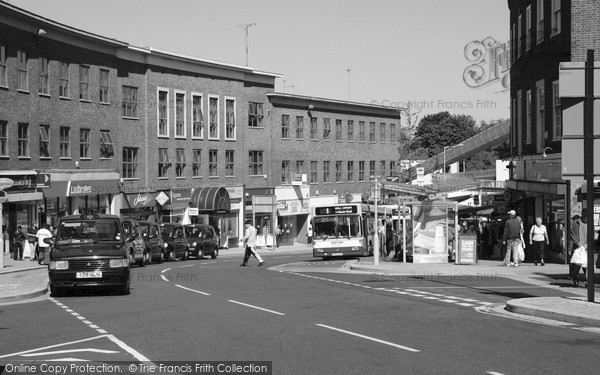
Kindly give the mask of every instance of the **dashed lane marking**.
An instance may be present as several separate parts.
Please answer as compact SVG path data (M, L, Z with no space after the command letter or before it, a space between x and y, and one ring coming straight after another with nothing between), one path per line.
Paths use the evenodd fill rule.
M200 291L186 287L183 286L178 284L175 284L175 286L180 288L186 290L197 293L202 295L209 296L210 296L210 294L205 292Z
M195 265L193 264L190 264L186 265L178 266L178 268L181 268L192 267Z
M99 349L93 348L83 348L81 349L76 349L62 350L46 352L38 353L32 353L22 354L22 356L27 357L41 356L48 355L52 355L69 353L80 352L91 352L109 354L115 354L120 353L119 351Z
M331 330L343 333L357 337L372 341L386 345L398 348L404 350L416 353L420 352L419 350L405 346L372 337L345 330L338 328L322 324L316 324L317 326Z
M272 310L267 309L253 305L248 304L233 300L228 300L228 302L229 302L252 308L259 310L282 316L284 316L287 314L282 313Z

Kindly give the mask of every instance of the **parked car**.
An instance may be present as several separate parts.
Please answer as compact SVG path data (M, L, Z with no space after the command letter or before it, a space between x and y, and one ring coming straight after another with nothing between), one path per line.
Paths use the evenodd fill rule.
M131 264L136 264L141 267L145 266L147 262L146 244L142 235L141 234L141 229L139 224L136 220L132 219L122 219L122 222L124 234L127 239L127 243L129 247L130 256L131 260Z
M164 242L167 244L165 251L166 256L166 260L173 261L178 258L182 260L187 260L189 256L187 241L183 225L179 223L165 223L161 225L161 231Z
M49 254L49 283L52 296L61 296L68 288L81 287L103 287L118 291L125 295L130 293L129 246L127 240L123 234L123 227L120 217L112 215L86 214L68 216L61 219L58 226L56 237L43 240L51 246Z
M146 245L147 263L155 262L162 263L167 257L165 253L168 246L163 239L160 226L158 223L143 222L139 222L142 235Z
M216 259L219 252L219 239L214 228L210 225L206 224L189 224L184 226L188 244L189 254L199 259L199 258L210 255L212 259Z

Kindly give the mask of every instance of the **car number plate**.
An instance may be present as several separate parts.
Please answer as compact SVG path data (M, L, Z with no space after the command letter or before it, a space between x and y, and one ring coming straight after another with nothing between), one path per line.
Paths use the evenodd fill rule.
M339 252L337 253L332 253L332 256L341 256L344 254Z
M92 272L77 272L76 274L76 278L102 278L102 272L100 271L94 271Z

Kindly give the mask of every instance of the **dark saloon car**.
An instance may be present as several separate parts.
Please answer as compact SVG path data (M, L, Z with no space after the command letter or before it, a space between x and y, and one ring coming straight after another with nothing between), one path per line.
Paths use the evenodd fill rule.
M140 227L143 239L144 239L146 247L146 262L148 263L155 262L162 263L167 257L165 253L168 246L163 239L160 226L158 223L143 222L139 222Z
M105 288L126 295L130 293L129 248L127 242L128 238L124 238L121 218L113 215L85 214L64 217L60 220L55 238L49 238L44 241L52 246L49 257L49 281L52 296L60 296L69 288L87 287L92 288Z
M166 260L173 261L178 258L182 260L187 260L189 256L187 240L185 235L185 231L183 225L179 223L165 223L161 225L161 231L164 242L167 244L165 251L166 256Z
M129 247L130 259L131 264L136 264L142 267L147 263L147 257L145 240L142 236L141 229L139 224L136 220L125 218L127 219L122 219L123 231L127 241Z
M194 256L198 259L205 256L211 256L212 259L216 259L219 251L219 238L216 234L215 230L211 225L205 224L189 224L185 226L185 231L188 243L188 247L190 255Z

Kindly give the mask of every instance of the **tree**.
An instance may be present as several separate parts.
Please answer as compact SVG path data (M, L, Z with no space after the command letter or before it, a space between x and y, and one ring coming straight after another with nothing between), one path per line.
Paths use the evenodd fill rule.
M416 128L413 149L424 148L432 155L442 153L445 146L452 146L460 143L478 133L475 121L471 116L465 115L455 115L445 111L423 117Z

